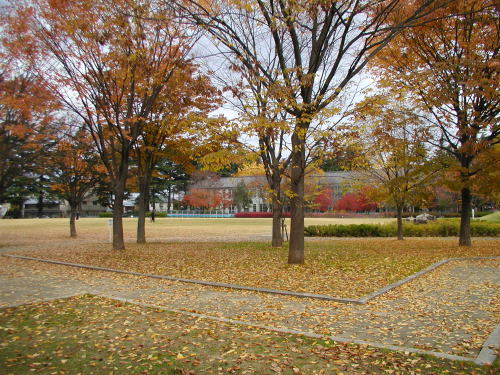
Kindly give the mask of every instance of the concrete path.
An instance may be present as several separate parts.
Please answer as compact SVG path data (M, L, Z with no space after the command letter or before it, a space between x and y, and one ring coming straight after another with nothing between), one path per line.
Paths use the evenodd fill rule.
M343 342L364 342L382 347L435 352L445 357L457 356L474 359L479 355L489 337L488 345L497 346L498 337L492 334L500 320L500 260L468 261L452 261L425 275L374 299L365 305L349 305L328 301L322 301L241 291L219 289L182 283L79 269L68 267L0 257L0 306L9 306L86 293L162 307L169 310L198 314L215 319L229 319L237 323L271 327L281 331L291 330L313 335L317 334L331 336ZM495 350L484 348L481 361L491 361Z

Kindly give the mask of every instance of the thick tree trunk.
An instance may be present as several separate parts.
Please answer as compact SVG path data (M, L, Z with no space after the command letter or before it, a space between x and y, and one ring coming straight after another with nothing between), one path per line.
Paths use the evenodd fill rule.
M139 177L139 190L138 209L138 213L137 236L137 243L146 243L145 224L146 203L147 199L147 192L149 188L149 179L146 177Z
M76 238L77 236L76 226L77 206L71 206L70 209L70 237L72 238Z
M403 240L403 225L402 214L403 210L402 206L397 205L399 206L396 207L397 211L397 239L399 240Z
M117 185L114 190L115 198L114 196L113 213L113 250L125 250L123 231L123 221L124 203L125 181L121 182L118 187Z
M471 246L471 227L470 229L471 222L472 198L470 188L464 186L461 190L461 216L459 238L459 246Z
M304 264L304 177L305 155L305 149L302 137L295 132L292 136L292 147L291 168L291 189L292 195L290 201L291 216L288 264Z

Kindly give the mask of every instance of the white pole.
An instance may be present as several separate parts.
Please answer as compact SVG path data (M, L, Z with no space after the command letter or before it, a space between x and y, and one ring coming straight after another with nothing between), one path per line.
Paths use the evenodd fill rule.
M112 233L113 219L108 219L109 235L109 243L112 243Z

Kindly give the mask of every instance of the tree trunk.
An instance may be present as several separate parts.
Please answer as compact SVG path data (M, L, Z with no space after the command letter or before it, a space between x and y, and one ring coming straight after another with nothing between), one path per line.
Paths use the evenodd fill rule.
M40 176L40 190L38 195L37 206L37 217L40 218L43 216L44 200L43 182L44 180L43 176Z
M288 264L304 264L304 176L305 154L305 147L301 136L295 132L292 136L291 179L291 189L292 195L290 201L291 216Z
M464 186L461 190L461 216L459 238L459 246L471 246L471 227L470 229L471 222L470 215L471 217L472 201L472 197L471 193L470 188Z
M272 174L270 180L270 187L272 191L272 244L271 242L272 247L281 247L283 243L283 234L281 222L282 214L281 189L281 176L278 168L272 170Z
M145 201L144 199L145 212L150 212L151 200L150 187L148 183L148 186L145 192Z
M279 199L273 191L272 202L272 247L281 247L283 243L283 235L281 227L282 207L281 203L280 203Z
M139 177L139 190L138 209L138 213L137 236L137 243L146 243L145 224L145 215L146 209L147 193L149 189L149 178L145 177Z
M171 206L172 198L172 194L171 189L172 191L172 186L170 185L168 185L167 192L168 190L167 201L167 211L170 211L172 209Z
M137 233L137 237L136 242L139 243L146 243L145 226L145 197L140 192L138 200L138 212Z
M77 237L76 224L77 206L71 206L70 209L70 236L71 238L75 238Z
M123 231L123 222L124 202L125 182L124 178L122 182L121 182L115 187L114 192L115 195L113 205L113 250L125 250Z
M397 208L397 239L399 240L403 240L403 229L402 210L403 212L402 206L398 205L397 204L396 210Z

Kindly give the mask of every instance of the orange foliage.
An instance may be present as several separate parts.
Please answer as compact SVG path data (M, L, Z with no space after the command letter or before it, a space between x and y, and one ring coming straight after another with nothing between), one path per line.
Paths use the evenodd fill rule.
M332 190L328 188L321 191L318 196L315 197L314 202L318 209L322 212L328 211L332 206Z
M214 189L202 189L196 188L190 190L184 197L184 202L193 207L198 208L209 209L213 209L221 207L227 207L233 202L229 199L224 197L222 193Z
M363 189L361 189L356 192L343 195L341 199L337 200L334 204L334 210L351 211L357 212L360 211L371 211L376 209L377 205L373 203L372 204L363 191Z

